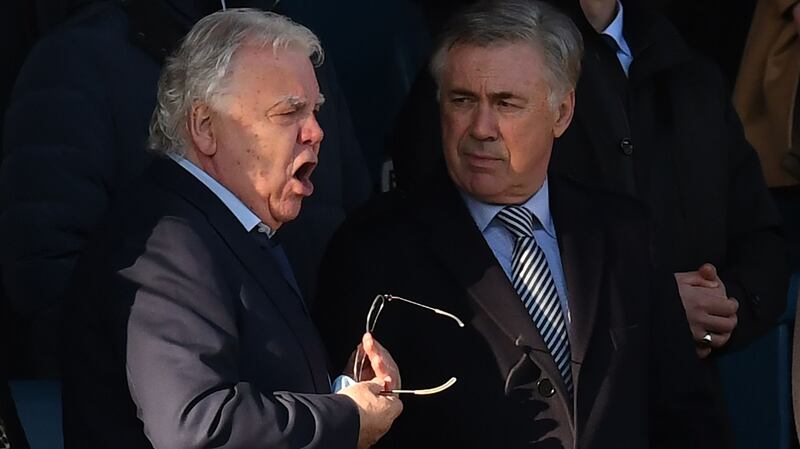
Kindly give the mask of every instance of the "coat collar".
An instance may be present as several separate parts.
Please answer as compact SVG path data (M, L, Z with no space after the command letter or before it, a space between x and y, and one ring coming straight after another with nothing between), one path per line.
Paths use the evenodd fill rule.
M580 370L594 331L604 266L601 261L605 260L605 245L603 215L599 205L587 198L573 181L561 179L551 184L551 208L554 222L557 232L564 274L567 286L569 306L572 319L570 333L576 391L580 384Z
M508 339L509 343L527 352L548 378L552 379L562 398L568 397L561 377L547 347L508 279L485 242L457 190L446 176L439 176L424 196L419 195L411 200L419 203L418 219L423 227L430 230L427 243L443 264L467 293L478 309L489 317ZM590 202L578 195L566 181L550 178L551 209L558 236L563 266L567 284L572 321L571 339L575 387L578 392L580 377L580 369L593 329L597 307L602 269L595 261L603 258L602 234L591 211L593 207ZM563 404L571 410L574 404Z
M635 84L642 80L648 80L653 73L690 61L692 57L691 51L680 34L663 15L645 1L639 0L621 0L624 10L623 34L631 50L634 62L629 75L631 83ZM585 50L584 65L588 65L586 59L595 57L599 47L605 49L606 45L602 40L600 35L588 22L577 0L558 0L554 2L571 18L580 30L585 42Z
M630 2L631 6L626 9L626 19L624 25L624 33L633 53L634 62L630 74L630 82L634 86L643 81L648 81L655 73L690 62L694 57L692 52L681 35L667 19L649 7L638 2Z

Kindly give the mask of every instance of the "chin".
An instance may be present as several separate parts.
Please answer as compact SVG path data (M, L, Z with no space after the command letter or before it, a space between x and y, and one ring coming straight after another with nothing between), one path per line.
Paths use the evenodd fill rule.
M502 197L504 193L504 189L500 188L494 183L483 183L478 180L472 179L471 181L460 186L465 193L480 201L489 203L494 202L497 198Z
M280 213L276 217L280 222L285 223L294 220L299 216L301 209L301 199L296 201L292 201L291 204L285 204L279 209Z

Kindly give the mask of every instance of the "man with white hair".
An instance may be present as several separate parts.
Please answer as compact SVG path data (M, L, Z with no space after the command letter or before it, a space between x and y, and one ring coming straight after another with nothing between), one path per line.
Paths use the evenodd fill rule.
M621 195L610 194L565 177L547 175L555 138L562 136L572 121L583 46L579 31L567 17L545 3L528 0L481 1L452 19L439 40L430 68L438 85L444 166L430 182L406 196L397 195L349 219L333 239L323 264L317 313L321 331L335 360L344 360L359 338L365 310L371 310L368 327L390 347L403 368L404 388L431 386L453 377L440 394L404 401L404 416L380 444L391 447L706 449L718 447L719 421L708 385L704 382L672 274L653 267L647 214L638 203ZM460 327L441 317L442 311L459 319ZM425 307L410 307L406 301L391 301L396 295ZM378 292L389 299L368 304Z
M399 374L391 356L367 333L361 344L370 362L359 377L368 379L332 394L325 351L310 318L285 255L272 238L281 225L297 217L303 199L314 191L310 176L316 166L323 133L314 116L323 103L312 65L321 62L322 50L314 33L277 14L244 9L215 13L198 22L166 65L159 82L158 103L151 122L150 148L161 155L134 186L121 195L77 266L69 303L64 395L66 448L359 448L369 447L386 432L403 407L398 398L385 392L399 386Z

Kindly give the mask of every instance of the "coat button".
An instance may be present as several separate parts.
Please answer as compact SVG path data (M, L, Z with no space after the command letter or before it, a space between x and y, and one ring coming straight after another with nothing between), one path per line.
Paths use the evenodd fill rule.
M552 397L555 393L555 389L551 381L546 378L538 380L536 385L538 391L543 397L547 398Z
M633 154L634 148L633 142L631 138L626 137L621 140L619 144L620 149L626 156L630 156Z

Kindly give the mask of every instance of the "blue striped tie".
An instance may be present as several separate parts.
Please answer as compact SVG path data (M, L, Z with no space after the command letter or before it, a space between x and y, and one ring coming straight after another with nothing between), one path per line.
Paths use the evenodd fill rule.
M543 251L537 244L533 236L534 224L537 219L528 209L518 206L507 206L495 216L502 222L515 238L512 256L512 282L526 309L531 316L554 360L568 391L572 393L571 353L566 324L553 278Z

